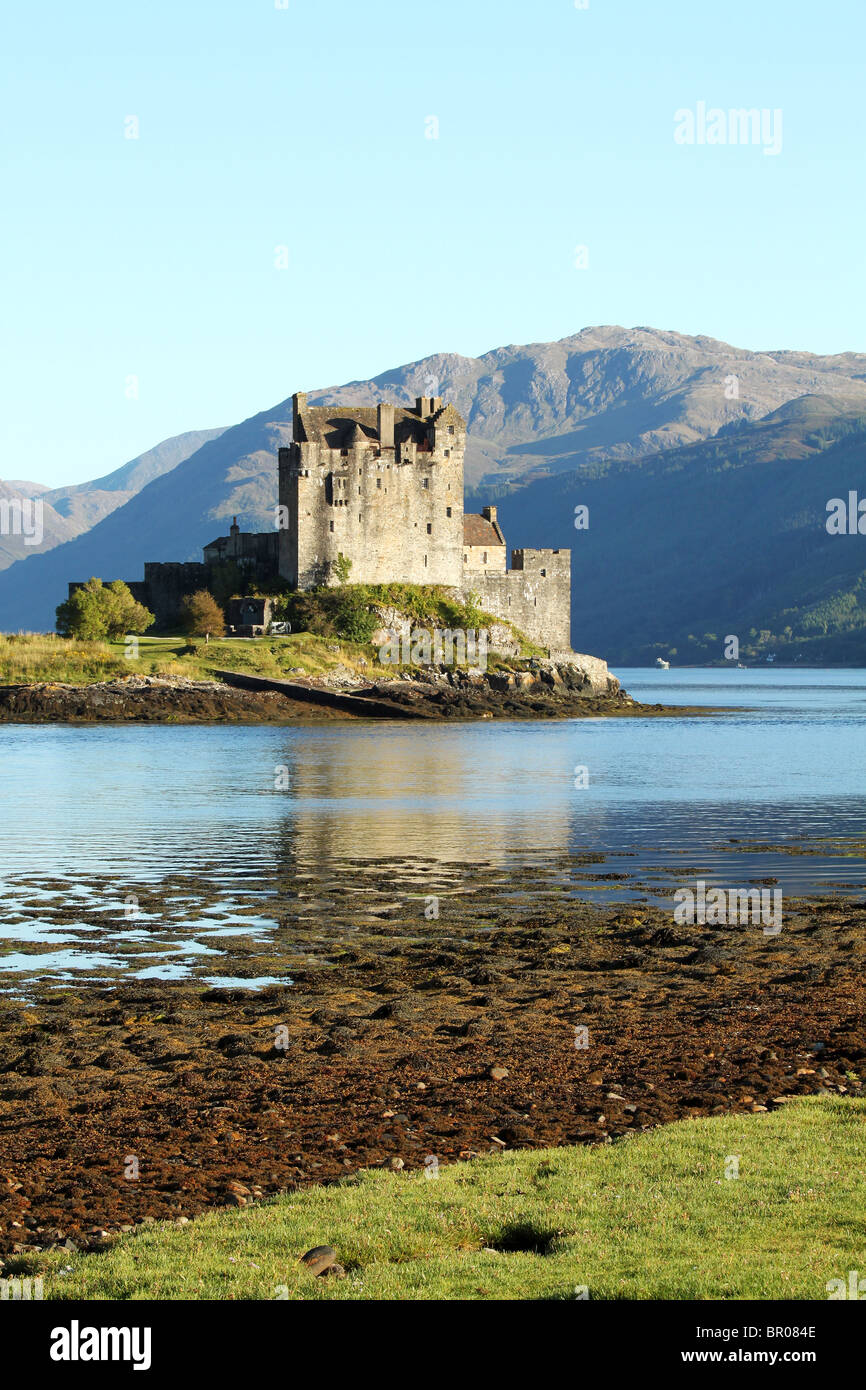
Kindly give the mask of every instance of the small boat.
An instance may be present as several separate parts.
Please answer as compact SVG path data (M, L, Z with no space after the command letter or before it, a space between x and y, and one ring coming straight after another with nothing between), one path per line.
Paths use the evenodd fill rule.
M656 666L661 669L667 670L670 669L670 663L666 661L659 656L656 660Z

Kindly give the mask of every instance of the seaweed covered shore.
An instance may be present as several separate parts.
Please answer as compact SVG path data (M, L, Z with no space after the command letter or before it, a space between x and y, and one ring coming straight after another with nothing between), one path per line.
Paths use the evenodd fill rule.
M33 946L33 973L5 978L0 1003L0 1253L7 1257L58 1246L98 1250L116 1232L153 1219L185 1220L211 1206L248 1205L264 1195L334 1180L367 1166L422 1167L431 1154L444 1163L516 1147L608 1143L677 1118L772 1109L799 1095L861 1095L866 1053L864 1026L865 902L834 897L788 904L784 930L772 937L754 926L682 926L661 908L634 901L597 906L575 896L570 874L590 874L591 864L547 868L450 865L413 859L354 861L270 884L274 931L261 932L262 902L249 902L249 927L231 938L233 984L209 985L203 960L183 979L132 978L129 968L103 972L99 979L58 980L39 970L40 946ZM142 890L144 922L183 887L206 908L213 885L193 879Z
M189 723L290 723L307 719L324 720L412 716L421 719L633 717L707 715L708 708L640 704L620 688L614 677L604 690L590 685L582 672L571 667L551 664L533 670L475 673L462 670L420 673L411 679L359 680L339 673L332 677L284 679L239 675L235 684L228 672L220 680L192 680L181 677L131 676L90 684L46 682L0 686L0 723L98 723L102 722Z

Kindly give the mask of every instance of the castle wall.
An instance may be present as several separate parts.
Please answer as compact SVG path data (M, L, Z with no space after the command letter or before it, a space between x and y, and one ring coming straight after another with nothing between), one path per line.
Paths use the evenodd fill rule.
M209 565L234 561L242 569L252 570L259 578L271 578L277 573L278 561L279 539L276 531L260 533L237 532L234 528L228 537L222 537L205 547L203 551L204 562Z
M210 571L208 566L199 562L149 562L144 564L144 582L142 588L149 597L140 599L154 614L156 620L154 626L161 629L177 628L182 600L200 589L208 587Z
M505 573L507 566L507 551L505 545L477 546L463 545L463 554L464 572L477 570L483 573L494 572Z
M125 581L134 599L141 603L153 613L155 618L154 629L170 630L177 627L182 599L203 588L208 588L210 576L209 566L199 562L146 562L144 568L145 576L143 581ZM76 589L83 587L83 581L69 582L68 590L70 597Z
M302 456L296 446L280 451L280 497L287 510L288 526L281 534L280 572L294 588L304 589L335 580L330 568L341 554L353 562L348 582L379 584L396 582L458 586L462 583L463 497L462 453L447 458L419 451L413 455L386 448L378 455L366 446L349 448L344 457L317 444L307 444Z
M477 595L480 606L487 611L514 624L533 642L550 650L570 651L570 565L571 555L569 550L512 550L512 569L506 572L466 571L462 585L463 593Z

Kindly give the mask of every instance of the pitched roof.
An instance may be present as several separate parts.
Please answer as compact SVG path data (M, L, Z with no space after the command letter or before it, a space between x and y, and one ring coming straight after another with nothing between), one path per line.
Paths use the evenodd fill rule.
M321 406L304 404L300 411L300 421L304 439L326 445L331 448L347 447L357 424L372 442L378 441L378 419L376 406ZM451 404L445 404L435 414L421 418L414 409L394 406L395 441L414 439L418 445L426 440L429 426L432 422L454 421L462 427L464 422Z
M505 541L498 527L479 514L464 514L463 522L464 538L464 544L473 547L485 546L489 547L504 546Z

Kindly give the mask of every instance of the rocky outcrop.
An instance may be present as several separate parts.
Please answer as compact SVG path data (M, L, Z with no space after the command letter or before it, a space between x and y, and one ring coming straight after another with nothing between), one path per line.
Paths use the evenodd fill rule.
M591 714L640 712L643 708L621 689L619 681L609 674L603 661L571 654L570 660L533 660L520 669L502 668L485 672L477 668L431 667L407 673L401 678L369 683L365 690L378 697L386 696L393 703L407 703L431 717L571 717ZM366 691L355 689L355 695L363 695Z

